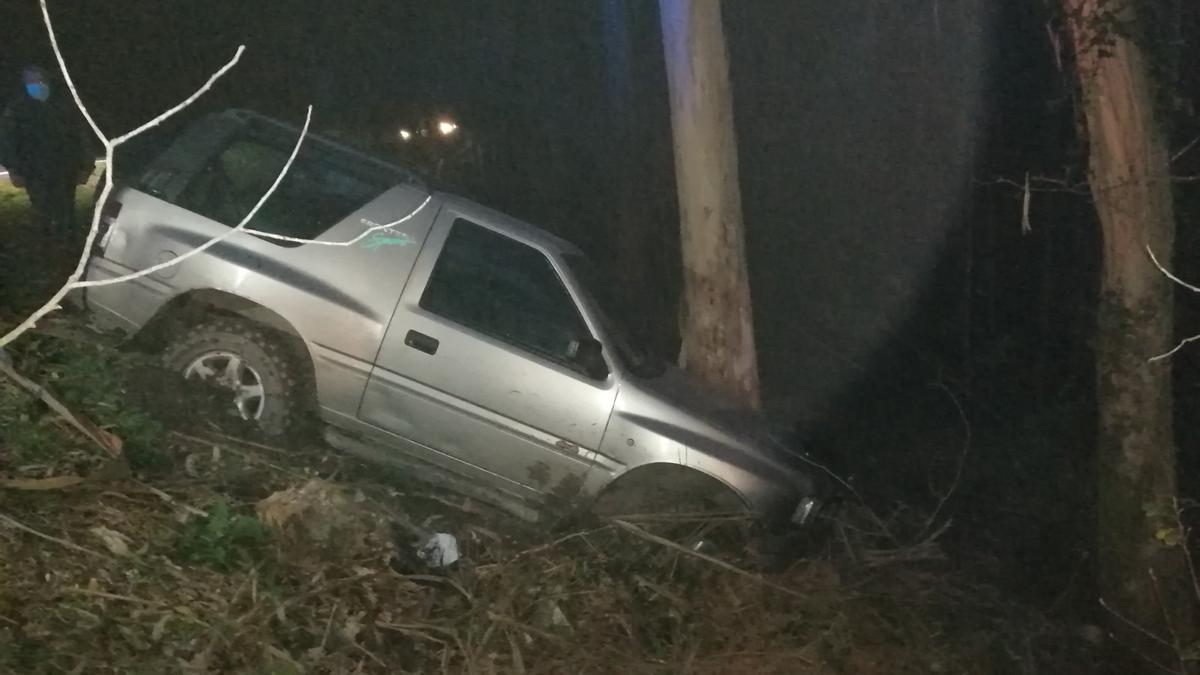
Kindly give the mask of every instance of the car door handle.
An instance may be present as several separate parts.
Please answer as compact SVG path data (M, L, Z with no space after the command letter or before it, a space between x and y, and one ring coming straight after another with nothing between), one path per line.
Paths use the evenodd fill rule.
M431 355L435 355L440 344L437 339L411 329L406 335L405 340L406 345L413 348Z

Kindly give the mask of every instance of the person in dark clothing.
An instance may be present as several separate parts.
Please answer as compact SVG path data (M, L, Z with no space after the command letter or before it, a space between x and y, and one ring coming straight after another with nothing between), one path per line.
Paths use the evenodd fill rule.
M0 162L9 172L9 178L13 185L25 189L38 219L56 236L66 238L75 236L74 201L76 186L85 182L95 166L89 154L78 113L70 97L53 91L46 71L36 67L27 67L23 73L24 90L0 117Z

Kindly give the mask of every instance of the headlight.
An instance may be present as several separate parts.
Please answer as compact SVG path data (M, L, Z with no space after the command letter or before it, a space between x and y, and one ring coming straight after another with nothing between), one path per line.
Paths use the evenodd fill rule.
M818 510L819 503L814 497L804 497L799 502L791 518L791 522L796 525L803 525L807 523Z

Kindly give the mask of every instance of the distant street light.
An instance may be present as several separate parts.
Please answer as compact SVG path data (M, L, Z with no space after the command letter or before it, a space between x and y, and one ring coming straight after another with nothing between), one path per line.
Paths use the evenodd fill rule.
M413 135L411 131L405 128L401 128L398 133L399 138L403 141L407 143L411 139Z
M455 133L458 128L457 124L448 120L442 120L437 123L437 128L440 134L444 136L449 136Z

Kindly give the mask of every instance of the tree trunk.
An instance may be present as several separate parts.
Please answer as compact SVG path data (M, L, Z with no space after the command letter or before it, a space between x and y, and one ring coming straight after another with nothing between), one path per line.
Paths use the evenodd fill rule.
M681 322L682 342L680 364L688 371L719 392L755 407L759 407L759 384L743 226L728 60L719 0L659 0L670 97L681 227L681 246L684 274L684 298Z
M1169 351L1173 338L1172 288L1168 280L1154 267L1146 252L1147 245L1165 265L1172 260L1175 227L1166 140L1155 111L1155 94L1147 57L1125 31L1116 31L1101 13L1118 10L1117 4L1098 0L1064 0L1072 35L1089 140L1089 180L1103 235L1103 260L1097 336L1098 458L1098 582L1106 603L1129 620L1170 640L1173 631L1191 634L1191 600L1184 560L1178 545L1170 545L1176 525L1173 502L1176 492L1170 360L1148 363L1148 358ZM1129 26L1137 18L1124 2L1117 17ZM1125 638L1134 639L1126 626L1120 626Z

